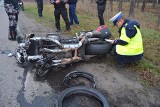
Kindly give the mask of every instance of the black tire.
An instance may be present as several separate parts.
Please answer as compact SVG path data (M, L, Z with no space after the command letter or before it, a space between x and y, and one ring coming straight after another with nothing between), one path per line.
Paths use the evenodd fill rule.
M46 61L43 59L38 61L37 60L36 67L36 72L35 73L37 77L41 77L47 74L49 71L51 67L49 59L48 61Z
M96 86L95 81L95 77L91 74L86 72L78 71L73 71L69 73L65 76L65 77L63 81L64 84L68 87L72 87L74 86L69 84L69 83L71 80L72 79L77 77L81 77L85 78L91 82L92 83L91 86L93 88L97 87Z
M68 98L66 97L71 97L71 95L81 94L85 95L84 94L88 96L92 97L99 101L102 106L103 107L109 107L108 101L107 100L105 96L99 91L95 89L82 86L78 86L74 87L68 88L61 92L58 98L58 100L56 106L57 107L63 107L63 103L64 99Z
M90 43L86 44L85 53L87 55L105 55L111 52L112 48L112 44L109 42L108 42L102 41L104 42L100 42Z

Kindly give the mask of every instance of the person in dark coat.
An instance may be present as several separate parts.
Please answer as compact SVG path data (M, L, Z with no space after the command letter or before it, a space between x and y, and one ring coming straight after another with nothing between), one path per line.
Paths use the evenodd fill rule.
M4 0L4 7L9 19L9 28L8 39L11 40L16 40L17 32L17 27L18 19L19 9L18 4L18 0Z
M69 8L69 13L70 21L70 25L73 25L73 21L76 25L79 25L79 23L76 13L76 8L77 0L68 0Z
M100 25L105 25L104 19L103 16L106 6L106 1L108 0L98 0L96 2L97 4L97 8L99 21L99 25L102 26Z
M123 17L122 12L120 12L117 14L108 21L110 21L114 22L112 23L119 28L118 33L119 31L119 35L118 39L115 39L112 43L114 47L115 57L116 55L117 66L123 66L132 62L135 62L141 60L143 56L143 44L142 37L140 29L140 24L136 21L130 20Z
M71 30L69 21L68 16L67 9L65 5L66 5L66 1L54 0L50 0L50 3L54 5L55 10L54 11L55 21L55 25L57 29L56 33L57 32L60 32L61 31L60 22L60 14L64 20L66 25L66 29L67 31Z
M35 0L35 2L37 2L38 13L39 17L42 17L43 15L43 0Z

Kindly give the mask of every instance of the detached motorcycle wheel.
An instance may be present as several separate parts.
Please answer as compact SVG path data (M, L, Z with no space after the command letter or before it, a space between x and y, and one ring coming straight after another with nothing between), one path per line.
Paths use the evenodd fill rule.
M48 61L43 60L39 60L38 62L37 60L36 68L37 66L36 72L35 72L37 77L41 77L47 74L49 71L51 67L49 59Z
M109 42L104 42L106 41L102 42L97 42L86 44L86 48L85 51L86 55L105 55L111 52L112 48L112 44Z
M58 100L56 106L57 107L63 107L63 103L64 101L67 97L69 98L74 95L78 95L80 94L95 98L95 99L99 101L102 106L103 107L109 107L109 104L105 96L99 91L95 89L86 87L84 86L78 86L74 87L68 88L61 92L60 97L59 95Z

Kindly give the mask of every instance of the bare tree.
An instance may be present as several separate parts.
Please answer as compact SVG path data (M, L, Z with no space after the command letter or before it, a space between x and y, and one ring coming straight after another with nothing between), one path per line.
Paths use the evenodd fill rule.
M158 17L158 21L157 25L159 28L160 24L160 6L159 8Z
M113 10L113 0L110 0L110 9L112 13Z
M93 3L94 0L90 0L92 1L89 3Z
M143 13L145 8L146 2L146 0L143 0L142 3L141 13L142 11Z
M157 0L153 0L152 2L153 6L154 9L157 3Z
M123 0L119 0L118 7L118 11L122 11L122 8Z
M129 14L129 18L130 16L134 17L134 10L135 4L135 0L130 0L130 5Z
M138 5L135 6L139 7L139 2L140 4L141 0L136 0L136 4Z

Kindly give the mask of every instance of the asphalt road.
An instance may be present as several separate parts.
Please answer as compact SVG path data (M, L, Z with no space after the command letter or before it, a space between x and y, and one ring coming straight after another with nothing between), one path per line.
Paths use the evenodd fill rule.
M3 1L1 0L0 3L0 17L1 15L0 22L0 107L53 107L53 103L56 101L53 98L54 95L55 97L55 93L54 91L49 85L47 81L38 81L34 80L34 74L32 71L32 66L24 66L22 67L17 64L15 59L14 56L10 57L8 55L9 53L13 53L17 46L18 45L16 41L12 41L8 40L8 18L3 6ZM18 26L18 31L19 35L22 34Z

